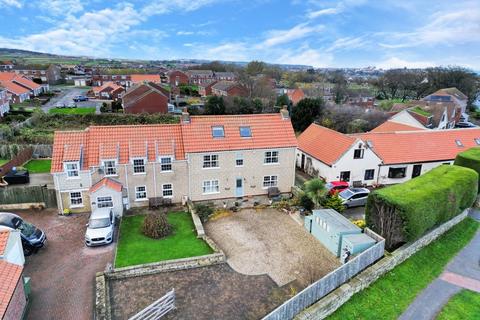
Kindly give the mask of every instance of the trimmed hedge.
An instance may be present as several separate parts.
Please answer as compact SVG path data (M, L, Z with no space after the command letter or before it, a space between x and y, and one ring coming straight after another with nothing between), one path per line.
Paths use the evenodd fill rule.
M454 164L460 166L470 168L474 170L478 173L480 174L480 148L476 147L463 152L458 154L455 160ZM480 191L480 179L479 181L479 193Z
M452 218L471 206L476 199L478 187L478 173L471 169L453 165L442 165L421 176L404 183L377 190L369 195L366 208L366 221L368 226L386 239L386 246L388 250L394 249L407 242L415 240L431 229Z

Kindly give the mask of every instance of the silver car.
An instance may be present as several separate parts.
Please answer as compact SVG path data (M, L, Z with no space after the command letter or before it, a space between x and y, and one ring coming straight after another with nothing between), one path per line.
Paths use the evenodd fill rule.
M114 233L114 229L115 217L113 212L111 208L100 208L96 209L91 213L86 232L85 237L85 244L88 246L93 246L107 244L111 243L113 241Z
M370 192L368 189L364 188L349 188L344 190L338 194L346 208L348 208L358 206L364 206L366 203L368 196Z

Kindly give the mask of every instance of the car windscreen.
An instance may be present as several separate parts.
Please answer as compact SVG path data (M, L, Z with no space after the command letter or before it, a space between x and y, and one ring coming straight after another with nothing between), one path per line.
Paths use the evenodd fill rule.
M32 236L34 233L36 229L36 227L29 223L24 221L23 220L18 229L19 229L24 236L28 238Z
M343 190L343 191L339 193L339 196L345 199L349 199L354 193L350 190L348 189L347 189Z
M88 228L95 229L100 228L104 228L110 226L110 219L108 218L102 218L98 219L90 219L89 223Z

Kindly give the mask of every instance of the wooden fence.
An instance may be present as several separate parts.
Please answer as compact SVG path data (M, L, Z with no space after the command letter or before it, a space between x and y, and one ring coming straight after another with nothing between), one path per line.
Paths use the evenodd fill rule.
M28 187L9 187L0 189L0 205L7 204L37 203L45 202L45 206L49 208L53 208L57 207L56 193L54 189L47 189L46 187L38 186L32 186Z
M4 175L8 173L13 167L20 166L22 165L30 159L31 159L33 152L33 148L29 147L21 151L12 159L8 162L1 166L0 167L0 175Z

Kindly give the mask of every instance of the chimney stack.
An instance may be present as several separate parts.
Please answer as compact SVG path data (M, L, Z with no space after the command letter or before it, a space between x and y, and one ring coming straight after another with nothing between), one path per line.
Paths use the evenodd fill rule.
M190 117L190 113L189 115L187 107L184 107L182 111L181 119L181 123L184 124L190 124L191 120Z
M289 114L289 113L288 109L286 105L284 105L280 111L280 113L282 117L283 120L287 120L290 119Z

